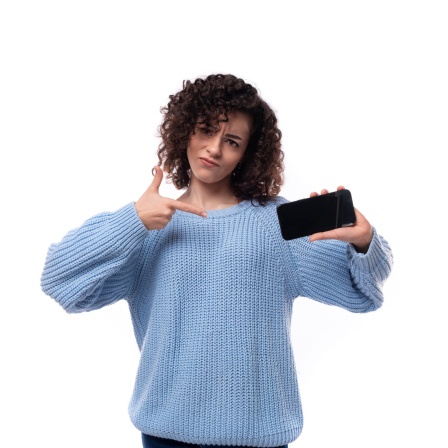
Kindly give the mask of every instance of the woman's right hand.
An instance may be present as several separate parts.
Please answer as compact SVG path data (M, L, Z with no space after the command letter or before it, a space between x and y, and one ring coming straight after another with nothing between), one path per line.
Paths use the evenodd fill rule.
M373 237L373 229L368 220L355 208L356 221L354 225L335 229L323 232L315 233L309 237L309 241L313 241L329 239L334 239L347 242L353 244L358 252L365 253L367 252ZM328 189L324 189L321 191L321 195L328 194ZM318 196L318 192L311 192L310 197ZM343 190L344 186L339 186L337 190Z
M155 172L154 179L149 187L135 204L136 210L142 222L148 230L158 230L163 228L171 221L172 217L176 210L180 210L191 213L196 214L205 218L207 215L206 210L199 207L176 200L164 197L159 194L159 188L163 179L163 172L159 166L154 167Z

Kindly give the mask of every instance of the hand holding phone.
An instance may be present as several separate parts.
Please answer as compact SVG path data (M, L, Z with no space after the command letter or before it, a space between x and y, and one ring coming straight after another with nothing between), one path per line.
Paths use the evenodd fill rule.
M337 191L321 195L303 199L283 204L277 207L278 218L282 235L285 240L289 240L302 237L343 227L352 226L356 223L356 217L350 190L342 189Z

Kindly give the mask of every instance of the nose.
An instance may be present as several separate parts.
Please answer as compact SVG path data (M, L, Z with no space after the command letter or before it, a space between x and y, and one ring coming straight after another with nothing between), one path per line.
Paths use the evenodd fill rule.
M211 156L215 158L219 158L221 155L221 138L219 134L215 135L209 139L207 146L207 150Z

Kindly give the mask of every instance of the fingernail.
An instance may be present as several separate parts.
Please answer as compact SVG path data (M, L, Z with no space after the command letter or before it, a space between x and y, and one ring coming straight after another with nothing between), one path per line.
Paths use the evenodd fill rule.
M201 216L204 218L208 217L207 216L207 214L208 213L205 212L201 213Z

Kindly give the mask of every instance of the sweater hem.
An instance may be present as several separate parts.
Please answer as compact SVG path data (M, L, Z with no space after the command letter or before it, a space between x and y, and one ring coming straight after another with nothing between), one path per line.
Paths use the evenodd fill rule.
M276 433L258 436L246 437L230 436L232 437L219 436L211 437L180 434L174 432L157 430L153 428L142 427L134 423L134 426L141 432L152 436L170 439L185 443L205 445L243 446L252 447L266 447L266 448L282 446L291 443L299 437L303 426L299 426Z

